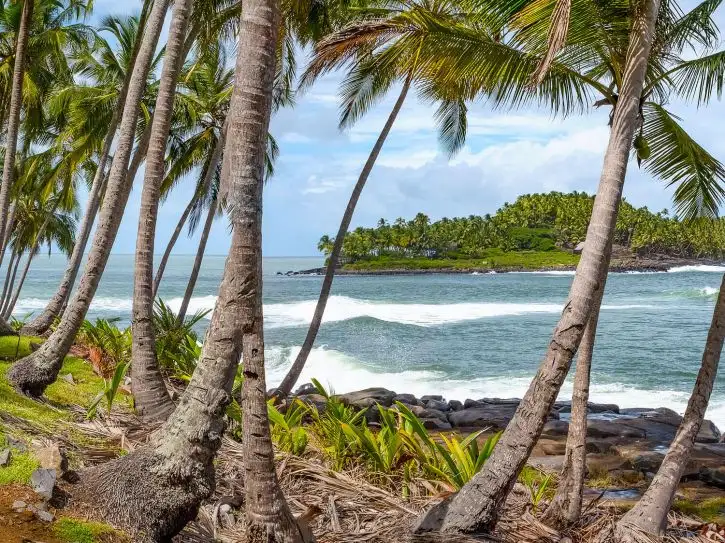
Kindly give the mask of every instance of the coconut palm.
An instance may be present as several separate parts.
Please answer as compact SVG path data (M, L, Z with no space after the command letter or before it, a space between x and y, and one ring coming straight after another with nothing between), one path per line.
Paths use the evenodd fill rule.
M44 344L38 350L15 364L8 372L8 378L19 390L38 397L56 379L64 358L73 342L76 334L82 323L96 290L116 236L133 181L127 174L139 113L148 75L153 59L168 5L166 0L155 0L149 14L147 24L130 81L127 98L123 107L119 136L100 213L99 222L81 281L58 327Z
M491 456L478 474L457 493L432 508L422 516L415 528L418 532L437 531L473 533L490 531L495 526L500 509L540 434L552 405L565 378L592 312L598 292L604 288L603 278L608 267L614 230L629 157L639 122L641 97L646 84L646 78L659 10L659 0L645 0L636 9L633 16L628 49L624 62L622 85L612 118L612 126L599 186L586 238L587 242L561 318L554 332L549 348L535 377ZM576 20L576 14L572 14L572 21Z
M349 70L341 86L342 102L340 128L344 129L352 125L386 94L395 83L401 84L399 94L356 182L344 213L332 248L327 257L326 270L316 308L303 344L292 366L275 393L281 397L289 395L303 369L320 328L336 270L343 250L344 242L358 202L386 140L399 114L411 88L419 77L418 91L424 98L436 100L440 104L435 116L440 128L440 139L449 155L453 155L464 144L466 128L466 104L456 93L453 85L446 89L437 87L436 81L420 77L417 64L423 38L419 41L406 41L406 25L417 18L419 12L434 12L442 24L452 24L460 15L451 1L418 1L412 0L384 9L374 2L369 13L361 9L358 13L359 20L328 36L317 45L315 54L303 78L303 85L309 85L322 75L347 64ZM397 45L395 56L387 53L392 43Z
M25 68L26 52L32 19L33 4L34 0L23 0L21 21L15 48L15 59L9 108L9 116L7 125L6 150L4 161L2 183L0 187L0 255L4 255L6 238L5 233L9 209L9 199L15 166L15 160L18 141L18 136L22 103L22 96ZM4 319L0 318L0 333L5 334L10 330Z
M30 335L40 335L46 332L65 306L78 274L100 203L102 193L107 181L107 164L120 120L120 109L117 105L125 102L132 68L140 42L143 27L151 1L146 0L140 17L133 16L124 18L110 16L103 19L92 48L82 48L73 57L75 68L90 84L73 83L56 91L50 102L50 108L66 117L66 125L58 138L58 145L65 146L67 142L72 142L76 153L98 153L98 164L89 193L74 249L68 262L59 286L43 311L23 329L23 333ZM152 74L161 57L157 55L152 64L147 89L153 83ZM115 49L109 41L103 38L103 34L109 34L118 45ZM153 98L147 92L143 102L151 107Z
M175 408L168 394L157 362L153 322L153 253L161 185L164 176L166 148L170 129L178 76L184 63L184 45L192 7L192 0L178 0L173 4L170 30L152 125L148 157L141 198L136 250L132 323L132 384L136 410L142 418L149 420L164 420Z
M243 350L245 363L244 416L244 458L247 525L246 540L288 542L311 541L298 526L285 503L276 480L265 395L261 303L261 201L268 125L271 112L278 11L277 2L261 0L245 1L233 95L230 111L230 128L222 172L232 203L233 238L217 302L198 366L176 410L147 446L140 447L127 456L97 467L86 473L78 495L92 503L111 519L154 540L168 539L194 517L201 501L210 496L213 489L213 458L221 443L224 409L230 398L236 368Z

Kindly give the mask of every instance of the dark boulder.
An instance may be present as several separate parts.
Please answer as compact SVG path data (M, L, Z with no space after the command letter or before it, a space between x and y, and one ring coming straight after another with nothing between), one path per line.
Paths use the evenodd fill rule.
M497 405L491 404L484 407L474 407L454 412L448 413L448 420L454 428L475 428L479 429L488 428L496 430L504 429L511 419L516 409L516 405Z
M393 402L399 402L406 405L413 406L420 405L420 401L412 394L400 394L393 397Z
M425 402L425 407L429 409L434 409L440 411L444 411L444 412L449 410L449 406L447 402L440 400L429 400Z
M448 403L448 407L450 411L460 411L464 409L464 404L457 400L450 400Z
M379 404L389 408L397 394L394 392L384 388L375 387L340 395L339 397L342 402L360 409L367 408Z

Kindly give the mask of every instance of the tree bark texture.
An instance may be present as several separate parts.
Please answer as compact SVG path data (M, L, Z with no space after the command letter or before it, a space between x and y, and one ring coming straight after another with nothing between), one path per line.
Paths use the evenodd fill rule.
M621 93L614 116L600 181L586 238L586 244L566 304L543 361L529 388L493 452L481 471L458 492L432 508L420 518L414 529L418 532L438 531L468 533L489 533L493 531L504 503L540 434L577 350L599 293L603 288L602 275L608 267L607 248L613 237L633 137L639 123L641 98L660 0L643 0L634 19Z

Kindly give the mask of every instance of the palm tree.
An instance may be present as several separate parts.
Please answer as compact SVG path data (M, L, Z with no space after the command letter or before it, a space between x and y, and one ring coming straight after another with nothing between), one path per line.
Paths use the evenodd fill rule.
M725 277L723 277L706 343L701 365L692 394L677 433L669 447L661 466L644 494L635 506L620 519L614 530L614 541L625 543L642 540L638 536L642 533L653 535L661 535L667 527L667 518L681 478L689 460L696 438L700 430L713 388L725 339Z
M397 81L402 82L401 90L357 180L343 215L332 249L327 257L327 263L319 298L304 342L293 364L275 392L280 398L289 395L303 369L320 328L336 270L343 250L345 238L361 194L387 138L399 114L417 74L417 62L422 43L405 40L406 24L417 17L419 12L433 11L449 25L458 16L449 2L438 1L432 2L414 0L404 4L404 12L396 7L386 11L376 7L372 12L375 17L361 15L360 20L329 36L318 44L315 55L303 79L303 84L308 85L321 75L348 63L352 66L342 85L343 103L340 127L344 128L353 124ZM441 128L441 140L452 156L464 144L466 127L466 105L451 89L439 89L433 80L421 80L421 94L437 99L441 103L435 117ZM406 48L396 52L398 57L391 57L386 50L394 41L405 42ZM384 27L389 33L381 37Z
M234 93L231 104L229 137L222 170L225 187L233 198L231 208L233 227L232 243L216 305L198 366L177 408L149 445L137 449L127 456L94 468L85 474L78 495L101 509L108 518L153 541L169 539L194 517L201 501L211 495L214 475L212 461L221 443L224 409L229 402L236 369L244 349L244 459L247 524L246 541L300 542L313 540L298 527L281 494L276 478L265 395L261 291L261 217L265 151L271 106L279 9L277 2L266 0L245 0L237 62Z
M6 149L4 161L2 183L0 187L0 263L5 251L5 244L6 238L5 234L9 212L10 195L14 172L21 112L23 84L25 69L26 51L32 22L33 4L34 0L24 0L19 31L15 48L15 62L13 74L6 139ZM5 335L12 330L7 324L4 319L0 318L0 334Z
M141 198L136 251L132 323L132 387L137 413L146 420L165 420L174 409L174 405L169 396L157 363L153 322L153 253L161 185L164 175L166 150L172 118L172 113L178 77L184 62L184 45L192 4L191 0L177 0L172 7L172 19L151 131L149 150Z
M22 97L26 56L26 51L32 23L34 0L23 0L20 24L15 49L15 60L12 83L6 141L6 151L4 159L2 185L0 189L0 243L4 241L9 208L10 195L15 167L15 159L17 150L22 102ZM0 254L4 253L5 245L0 245Z
M44 344L35 352L13 365L7 375L11 383L25 393L39 397L48 385L55 381L64 359L83 321L96 290L116 236L133 181L127 174L137 121L149 71L151 66L168 5L167 0L155 0L149 13L147 25L134 67L125 104L116 107L123 107L118 141L111 168L94 240L81 281L58 327Z
M580 343L598 294L604 287L604 277L609 264L610 250L628 162L640 114L640 99L643 91L659 8L659 0L645 0L638 8L633 17L621 91L614 110L608 147L604 159L602 174L586 238L587 242L561 318L554 332L549 348L535 377L491 456L479 473L457 493L432 508L421 517L415 529L420 532L437 531L472 533L491 531L496 523L500 509L538 438Z
M22 329L25 335L41 335L46 332L65 307L77 277L100 204L102 194L107 182L108 173L106 167L117 131L122 110L118 105L125 103L133 65L139 48L151 0L145 0L141 16L124 18L110 16L103 19L99 30L110 34L119 45L117 51L102 36L96 36L94 47L81 49L75 56L75 66L79 73L93 81L93 85L79 85L74 83L57 92L50 106L68 116L68 125L59 137L60 142L80 142L87 152L93 152L98 142L102 142L98 159L98 163L75 245L58 288L42 312ZM158 63L160 56L156 56L153 66Z

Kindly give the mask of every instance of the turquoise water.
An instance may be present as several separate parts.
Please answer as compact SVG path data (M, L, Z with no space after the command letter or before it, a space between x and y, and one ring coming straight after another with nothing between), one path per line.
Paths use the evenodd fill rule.
M303 378L317 377L341 392L372 386L384 386L400 392L441 394L454 399L522 396L543 355L572 279L572 273L518 273L512 274L337 277L323 326ZM724 266L675 269L668 273L610 274L594 357L592 400L614 402L624 406L668 406L682 412L694 382ZM321 266L320 258L266 258L264 294L268 369L270 385L280 380L301 344L319 292L321 278L313 276L285 277L275 273ZM89 316L119 317L128 323L131 307L133 256L113 255ZM40 309L54 292L63 270L64 261L56 256L37 258L15 314L20 316ZM190 310L212 308L225 257L207 256ZM192 263L192 256L172 256L159 295L171 305L178 307ZM725 430L725 379L718 379L709 415ZM563 388L561 398L566 398L572 390L569 381Z

